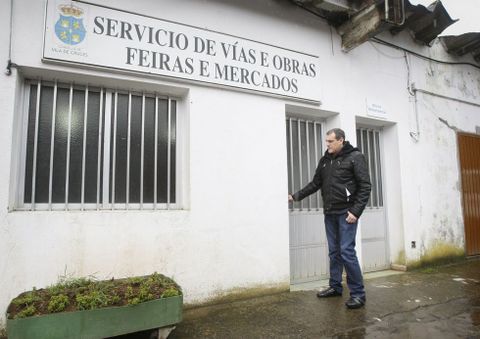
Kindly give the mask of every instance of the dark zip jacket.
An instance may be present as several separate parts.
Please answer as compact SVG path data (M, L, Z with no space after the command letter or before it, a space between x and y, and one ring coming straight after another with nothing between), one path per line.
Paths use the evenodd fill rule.
M327 150L324 155L320 160L315 173L313 180L292 196L295 201L299 201L321 189L325 214L335 214L336 212L348 209L356 218L360 217L369 199L371 187L370 179L366 162L364 155L347 141L336 155L329 154Z

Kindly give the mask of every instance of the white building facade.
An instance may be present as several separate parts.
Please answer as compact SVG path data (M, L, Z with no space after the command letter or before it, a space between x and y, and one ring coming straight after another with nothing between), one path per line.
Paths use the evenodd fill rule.
M5 311L11 299L27 289L49 286L63 275L109 278L149 274L155 271L171 276L182 286L186 303L196 303L246 288L288 288L290 284L324 278L328 273L321 204L315 196L289 208L286 195L309 181L322 150L325 131L336 126L346 130L347 138L369 155L369 165L375 188L370 203L360 223L357 248L365 271L389 268L392 264L407 266L443 245L440 255L466 252L458 142L458 132L475 133L480 123L480 70L468 55L460 59L448 55L438 41L428 48L415 43L405 31L395 36L385 33L380 38L433 59L465 64L443 64L370 41L344 54L340 49L339 35L322 19L286 1L115 1L69 2L15 0L11 6L5 0L0 11L0 66L12 62L11 74L1 73L0 92L1 123L0 214L0 309Z

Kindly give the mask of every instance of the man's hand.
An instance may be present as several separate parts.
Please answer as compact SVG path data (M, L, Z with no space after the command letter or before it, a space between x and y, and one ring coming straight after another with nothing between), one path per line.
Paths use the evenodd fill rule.
M288 202L294 202L293 196L290 194L288 196Z
M358 219L357 217L352 214L352 213L348 211L347 213L347 217L346 219L347 223L351 223L349 224L355 223Z

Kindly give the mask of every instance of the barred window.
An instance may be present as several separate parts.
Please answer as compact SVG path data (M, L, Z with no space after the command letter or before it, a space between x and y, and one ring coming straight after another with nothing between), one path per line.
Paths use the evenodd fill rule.
M176 207L176 147L177 131L176 100L150 93L140 93L79 85L37 81L27 81L26 86L27 109L24 151L23 178L20 189L17 209L43 210L100 209L163 209Z
M360 150L365 156L369 171L372 187L367 207L376 208L383 207L383 199L382 178L380 152L380 131L378 130L367 128L357 128L356 132L357 138L357 145Z
M322 156L322 127L321 122L292 117L286 117L286 129L288 172L288 182L289 192L293 193L302 188L313 179L317 165ZM290 210L300 210L304 211L317 210L323 207L320 191L299 202L294 202L289 204Z

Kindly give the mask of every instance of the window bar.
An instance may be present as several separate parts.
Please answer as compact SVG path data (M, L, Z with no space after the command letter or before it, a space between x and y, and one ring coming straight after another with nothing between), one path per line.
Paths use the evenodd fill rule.
M319 153L320 157L319 162L321 158L326 150L326 146L324 143L323 139L326 134L325 126L321 124L319 124L319 134L320 134L319 138L320 142L319 149ZM319 199L320 202L321 195L320 191L318 191ZM320 206L323 208L323 205Z
M363 133L364 129L360 128L359 129L360 137L361 151L364 156L365 160L368 161L368 156L367 157L366 150L364 143L364 138ZM371 200L370 198L367 206L370 206ZM367 166L368 164L368 162L367 161Z
M21 107L22 115L21 123L22 125L22 131L24 131L24 135L22 132L22 137L21 148L19 149L20 159L26 159L28 144L28 127L30 116L30 106L32 103L30 102L31 94L36 90L33 85L37 83L31 82L26 82L25 90L23 94L23 103L26 103ZM25 199L26 179L24 175L19 175L19 179L17 187L18 193L15 199L15 206L21 208L26 206L26 202L31 209L31 199L27 202ZM21 161L18 173L26 174L27 162L25 161ZM9 212L13 210L13 206L10 205Z
M371 154L370 143L370 134L368 129L366 129L367 140L367 145L366 149L368 150L367 153L368 165L369 171L370 177L372 173L371 159L370 154ZM370 200L369 205L370 207L374 207L373 204L373 192L371 192L370 195Z
M69 107L68 115L67 136L67 149L66 168L65 191L65 210L68 210L69 185L69 177L70 159L71 125L72 116L73 104L73 83L70 84Z
M358 132L360 137L359 140L359 144L358 148L359 148L362 154L364 153L363 140L362 130L359 128L357 128L357 134Z
M319 160L318 157L318 144L317 125L318 125L315 121L314 123L314 140L315 158L315 163L317 167L318 165ZM317 204L316 209L320 208L319 197L319 191L316 192L317 200Z
M110 176L110 159L111 151L110 147L111 143L111 132L112 110L112 92L105 90L105 102L104 119L101 119L100 126L102 126L102 121L106 121L104 122L103 151L103 175L102 200L103 208L108 208L109 202ZM101 161L101 139L99 139L99 150L98 157L99 155L98 164L98 188L100 185L100 177L101 171L100 167ZM102 90L102 97L103 99L103 88ZM102 114L100 111L100 119ZM99 138L102 136L99 133ZM103 109L103 106L100 107Z
M101 165L101 151L102 147L101 140L102 142L103 116L103 88L101 88L100 91L100 96L99 119L98 126L99 130L98 137L97 161L97 178L96 205L96 209L99 210L100 202L100 187Z
M290 118L288 119L289 123L289 137L290 141L289 145L290 149L290 165L291 169L290 173L291 177L292 191L291 193L293 194L295 193L294 178L294 168L293 161L294 163L293 152L293 144L292 135L293 137L292 128L292 119ZM293 210L294 203L292 203L292 208Z
M34 210L35 208L35 198L36 176L37 159L38 143L38 134L39 122L40 106L41 84L41 80L38 80L37 89L37 97L36 106L35 121L34 144L33 158L32 179L31 205L31 209Z
M373 131L373 143L374 157L375 165L374 163L375 177L376 197L377 207L376 205L377 208L380 207L379 200L379 180L377 164L377 153L378 151L376 146L377 136L377 132L375 131Z
M303 187L302 166L301 144L301 134L300 121L298 118L297 122L298 138L298 144L299 164L299 174L300 188L302 188ZM303 207L303 203L304 202L300 201L300 209L304 208Z
M128 101L127 123L127 147L126 180L126 208L128 211L129 205L129 196L130 170L130 160L131 138L131 112L132 100L132 96L131 92L129 92Z
M381 157L383 146L382 148L380 137L381 132L379 131L377 132L378 150L378 159L377 159L379 178L379 185L380 189L379 190L379 196L380 198L379 203L382 208L383 206L384 197L383 194L383 190L382 171L382 161Z
M142 93L142 111L141 124L142 124L141 131L141 162L140 183L140 209L143 209L143 198L144 182L143 184L144 178L144 147L145 119L145 95L146 94Z
M158 97L159 96L155 95L155 134L154 139L155 137L154 152L154 210L158 209L157 208L157 166L158 156L157 152L158 148Z
M112 153L113 151L112 168L112 183L111 187L112 193L112 209L115 209L115 188L116 184L115 180L116 158L116 141L117 123L117 119L118 97L118 91L115 91L114 111L114 115L113 142L113 146Z
M373 146L375 150L375 171L377 174L377 179L376 183L377 187L377 207L382 207L382 204L380 203L381 189L382 189L380 184L382 179L382 175L380 165L381 167L380 158L380 132L376 131L373 134L375 138L374 139L374 144ZM377 146L377 142L379 146L378 148Z
M365 151L364 142L363 133L363 129L359 129L361 142L361 151L365 156L366 149Z
M309 134L308 125L309 127L309 121L305 121L306 138L306 142L307 160L307 173L308 179L309 181L311 177L310 164L310 159ZM308 208L310 211L312 203L311 196L311 195L309 197L308 204Z
M54 88L53 100L52 119L52 128L50 146L50 153L49 176L49 188L48 209L52 211L52 199L53 183L53 179L54 149L55 133L56 115L57 95L58 85L55 79Z
M374 158L375 149L375 145L373 144L374 140L374 132L371 128L368 133L369 137L370 157L371 178L374 175L374 179L370 178L372 187L372 200L377 197L376 191L376 187L375 182L372 182L372 180L376 181L376 167L375 169L376 162ZM378 202L379 201L375 200L375 205L374 203L373 207L378 207Z
M89 90L88 85L86 85L85 92L85 97L84 118L83 143L82 156L82 171L81 192L81 208L82 212L84 209L84 205L85 185L85 170L86 148L86 141L87 127L87 123L88 117L87 119L88 111L88 100Z
M171 167L170 169L171 163L171 100L169 96L168 101L168 127L167 148L167 211L170 207L170 190L171 182L170 184L171 176Z

